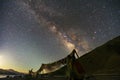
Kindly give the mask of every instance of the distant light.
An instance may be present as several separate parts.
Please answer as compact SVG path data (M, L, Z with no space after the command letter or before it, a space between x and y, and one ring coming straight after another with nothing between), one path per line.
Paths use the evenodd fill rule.
M4 62L3 57L4 56L0 55L0 68L2 66Z

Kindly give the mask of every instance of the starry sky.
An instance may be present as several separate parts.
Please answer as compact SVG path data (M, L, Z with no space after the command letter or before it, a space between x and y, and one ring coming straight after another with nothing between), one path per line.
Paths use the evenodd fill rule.
M29 69L34 68L34 70L40 69L39 68L42 63L47 63L55 61L65 57L66 56L74 49L76 49L80 57L81 56L90 51L103 44L109 40L116 37L120 35L120 0L0 0L0 68L9 69L11 68L22 72L27 72Z

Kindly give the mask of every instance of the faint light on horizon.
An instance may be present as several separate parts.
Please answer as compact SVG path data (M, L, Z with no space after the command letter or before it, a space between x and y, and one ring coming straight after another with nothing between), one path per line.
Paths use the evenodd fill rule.
M9 69L13 67L11 67L13 62L14 62L13 59L12 54L11 56L9 51L0 51L0 68L5 69Z
M3 57L4 56L0 55L0 68L2 66L4 62Z
M0 55L0 68L4 69L8 67L9 61L7 63L7 59L9 59L4 55Z

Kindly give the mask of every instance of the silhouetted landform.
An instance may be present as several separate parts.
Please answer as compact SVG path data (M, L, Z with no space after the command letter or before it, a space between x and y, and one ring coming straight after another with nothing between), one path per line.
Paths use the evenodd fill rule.
M101 76L105 75L108 76L116 75L119 76L119 79L120 79L120 75L119 75L120 73L120 36L118 37L113 39L109 41L103 45L99 47L98 47L90 52L84 55L77 59L81 64L85 71L85 75ZM67 67L65 66L61 68L60 69L55 71L56 72L52 72L48 74L44 74L46 75L55 76L53 75L60 76L65 76L66 74Z
M0 75L20 75L25 73L21 73L12 69L0 69Z
M116 38L113 38L115 39L109 41L103 45L86 54L78 59L79 61L83 66L87 74L120 74L120 36Z

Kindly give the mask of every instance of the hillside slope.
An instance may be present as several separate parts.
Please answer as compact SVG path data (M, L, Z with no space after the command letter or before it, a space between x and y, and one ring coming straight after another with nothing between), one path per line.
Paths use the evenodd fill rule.
M78 59L81 64L82 65L84 69L86 74L120 74L120 36L118 37L113 39L109 41L103 45L99 47L98 47L90 52L84 55ZM66 66L54 72L50 73L50 75L65 75L66 73Z
M113 38L115 39L109 41L105 44L97 48L90 52L79 58L79 62L82 64L84 69L85 69L86 73L90 74L94 73L101 74L105 73L106 74L112 74L117 73L115 74L120 74L120 36L116 38Z

